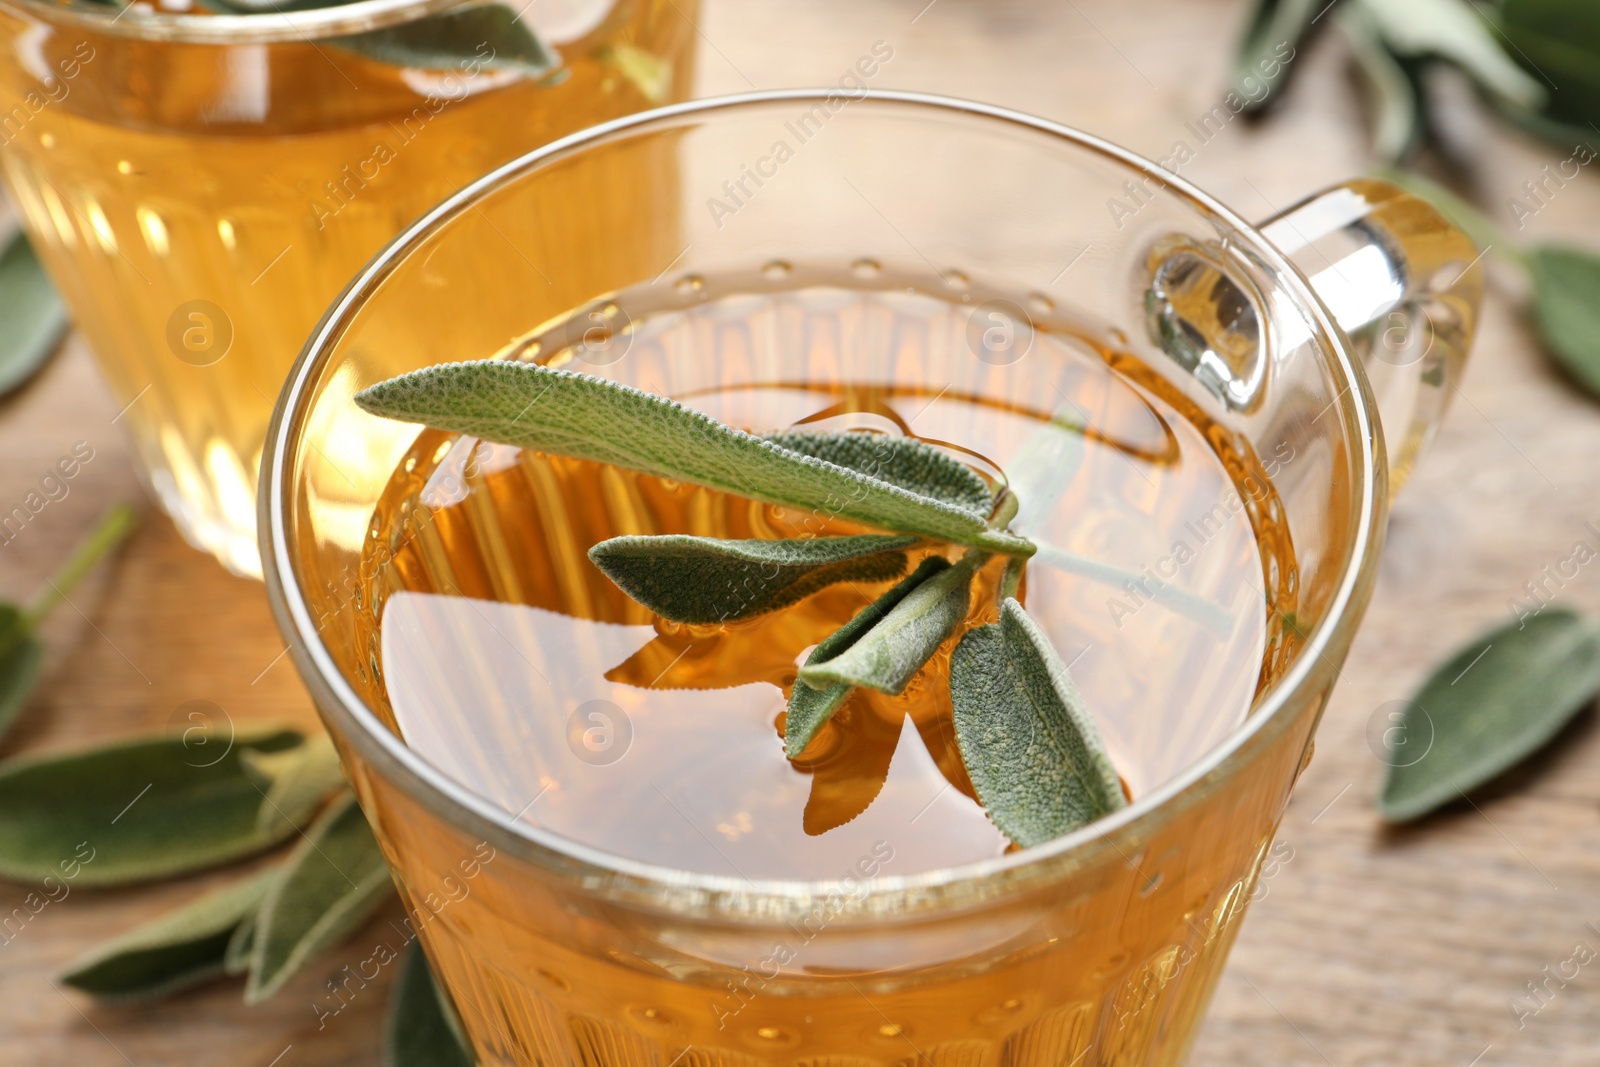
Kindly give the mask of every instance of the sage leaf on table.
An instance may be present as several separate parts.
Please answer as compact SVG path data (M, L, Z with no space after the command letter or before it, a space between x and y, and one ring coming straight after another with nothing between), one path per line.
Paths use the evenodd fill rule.
M195 872L258 853L279 843L294 829L288 825L264 832L256 822L262 794L240 759L246 751L280 751L304 743L303 734L290 728L239 729L221 757L172 735L144 736L90 748L0 763L0 876L29 882L54 873L81 847L94 858L82 861L75 883L93 886L125 885Z
M814 510L900 533L908 533L1014 554L1030 555L1032 543L988 525L987 516L834 463L801 454L727 425L672 400L588 375L532 364L490 360L440 365L416 371L368 388L355 397L357 405L371 414L484 438L506 444L605 463L660 477L689 482L771 504Z
M637 602L660 615L683 623L710 624L736 621L784 608L830 585L847 581L876 583L902 575L908 562L903 550L916 543L917 537L873 535L770 540L726 540L678 535L616 537L594 545L587 555L610 580Z
M1557 246L1536 246L1527 251L1527 261L1534 281L1533 312L1540 333L1548 352L1577 382L1593 395L1600 396L1600 258L1576 249Z
M0 738L4 735L19 715L36 686L43 660L44 646L37 633L38 627L65 598L83 577L123 540L136 523L135 511L125 504L112 507L27 607L0 602Z
M1426 141L1427 119L1420 77L1420 65L1414 60L1403 60L1387 48L1373 19L1363 5L1346 4L1335 21L1349 42L1367 93L1371 115L1371 134L1373 151L1381 160L1396 162L1408 158Z
M337 752L327 734L317 734L296 748L275 752L248 751L242 757L246 769L266 785L257 814L257 828L265 833L281 833L286 827L298 830L334 791L345 786Z
M226 975L233 976L244 974L249 970L253 951L254 935L259 919L259 908L252 910L244 916L234 930L225 949L223 960L223 970Z
M1014 598L1004 600L999 622L968 630L951 658L951 690L957 741L978 796L998 828L1023 847L1048 841L1122 808L1126 803L1120 781L1067 669L1044 634Z
M1260 110L1279 97L1286 83L1300 44L1312 31L1329 4L1327 0L1258 0L1235 53L1233 89L1247 110ZM1268 71L1276 71L1276 76L1269 76Z
M1508 117L1570 152L1573 144L1590 140L1594 135L1593 124L1600 123L1600 8L1583 0L1502 0L1492 17L1511 58L1548 89L1548 100L1536 110L1507 109Z
M352 794L348 794L327 809L285 861L282 873L261 905L253 938L250 973L245 993L246 1003L258 1003L273 995L306 964L356 930L393 896L393 885L380 848Z
M390 1004L383 1042L384 1067L474 1067L476 1061L467 1044L454 1011L446 999L420 946L413 944L406 953Z
M1399 56L1443 60L1458 68L1491 96L1523 108L1536 108L1545 101L1545 84L1525 70L1502 49L1494 29L1477 8L1460 0L1353 0L1355 4L1370 21L1386 46Z
M32 378L56 350L69 322L65 309L24 233L17 231L0 250L0 398L14 391Z
M884 618L915 589L933 576L949 568L949 562L940 555L924 558L915 571L879 597L813 649L806 661L806 667L824 664L846 651ZM785 732L785 750L791 758L799 756L845 700L854 686L846 682L817 688L797 678L787 705Z
M63 983L105 1001L132 1002L160 997L225 973L226 956L231 940L242 924L250 921L278 872L270 870L217 890L124 934L69 965L60 978Z
M899 694L966 617L970 606L970 591L973 575L986 558L985 553L970 553L957 564L933 574L913 588L880 619L835 656L802 666L797 683L821 690L840 685L868 687L891 695Z
M1400 721L1391 727L1390 766L1379 797L1379 811L1388 822L1403 822L1418 818L1500 775L1548 743L1600 690L1600 631L1593 622L1567 609L1550 608L1474 638L1432 673L1400 712ZM1412 747L1421 745L1422 754L1412 755Z

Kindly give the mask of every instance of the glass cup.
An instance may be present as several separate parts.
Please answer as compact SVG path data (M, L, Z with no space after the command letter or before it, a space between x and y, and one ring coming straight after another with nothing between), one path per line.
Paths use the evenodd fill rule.
M479 180L408 229L352 283L324 319L289 378L270 431L261 498L262 547L273 608L379 839L427 951L484 1065L716 1065L1171 1065L1185 1058L1374 582L1392 488L1409 470L1455 387L1472 335L1482 285L1474 246L1428 205L1380 181L1344 183L1256 228L1171 173L1104 141L1040 119L984 105L900 93L795 91L695 102L613 122L548 146ZM1253 709L1240 726L1120 812L1048 844L949 869L814 881L749 881L631 862L553 833L443 773L386 728L368 634L377 597L361 555L377 500L419 430L363 415L350 399L361 388L427 364L494 353L558 316L651 283L692 296L698 280L780 259L796 264L954 272L1086 311L1215 425L1218 454L1295 455L1272 478L1295 561ZM608 190L608 210L551 217L578 187ZM673 198L638 199L640 170L678 191ZM626 259L591 250L642 242L649 253Z
M102 366L155 495L188 539L240 574L260 574L254 499L264 432L284 375L322 311L355 272L408 222L467 182L525 151L585 126L688 95L696 0L550 0L505 8L537 33L556 66L511 68L513 36L459 33L458 51L422 70L347 44L348 34L399 30L474 7L468 0L369 0L332 7L248 15L181 14L188 2L155 12L90 2L0 1L0 164L30 237ZM604 208L576 189L572 213ZM621 245L612 252L626 261L640 249ZM640 200L643 189L607 193Z

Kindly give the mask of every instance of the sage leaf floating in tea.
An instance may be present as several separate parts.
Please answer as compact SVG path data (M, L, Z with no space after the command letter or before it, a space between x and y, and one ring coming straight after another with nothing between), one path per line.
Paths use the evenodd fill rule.
M940 500L977 515L988 516L994 507L993 492L979 474L964 463L915 438L863 432L810 433L789 431L762 435L763 439L784 449L853 470L922 496Z
M1122 808L1126 803L1121 784L1067 669L1043 633L1014 598L1002 603L1000 621L967 631L952 655L950 679L957 741L976 792L997 827L1020 846L1046 842Z
M406 68L464 73L474 62L491 69L516 70L535 77L549 73L559 65L559 59L541 42L518 10L503 4L491 2L444 12L363 33L330 38L330 43L388 64Z
M476 1061L469 1049L458 1020L419 945L413 943L404 956L399 977L391 999L383 1043L384 1067L474 1067Z
M258 853L281 842L294 828L288 825L265 831L256 822L262 794L240 759L246 751L281 752L304 742L298 730L268 727L237 731L221 756L213 754L221 739L212 737L205 746L187 744L179 735L146 736L64 753L0 763L0 876L30 882L58 872L61 863L72 858L80 843L94 858L83 861L75 883L96 886L123 885L192 873Z
M44 647L36 632L38 626L90 570L122 541L135 524L135 513L129 505L120 504L111 508L27 607L0 602L0 736L4 735L21 712L37 683L43 659Z
M258 1003L273 995L301 968L360 927L394 894L393 886L379 846L352 793L344 795L321 816L284 863L282 874L262 903L253 936L250 974L245 993L246 1003Z
M1600 632L1594 623L1566 609L1552 608L1478 636L1436 669L1404 706L1399 723L1391 728L1395 739L1409 747L1402 759L1396 747L1377 804L1386 821L1402 822L1418 818L1488 782L1547 744L1600 691ZM1425 746L1420 757L1408 754L1413 745Z
M207 894L146 924L136 927L71 964L61 976L62 983L108 1002L130 1002L154 999L224 974L229 945L240 926L252 920L278 871L270 870Z
M806 661L806 667L824 664L846 651L883 619L916 588L932 576L950 568L949 562L939 555L924 558L915 571L879 597L813 649ZM817 688L797 678L788 701L785 731L785 750L791 758L798 757L844 701L853 687L849 682Z
M285 827L300 830L332 792L345 786L337 752L327 734L317 734L295 748L277 752L245 752L242 758L247 769L266 786L257 815L257 827L264 833L280 833Z
M354 397L358 406L372 414L545 452L605 463L659 477L688 482L770 504L807 509L899 533L913 534L1025 556L1034 550L1030 542L987 524L988 516L827 461L793 451L730 426L669 399L589 375L532 364L489 360L448 364L422 369L372 386Z
M897 696L968 615L972 578L988 554L970 551L958 564L939 571L914 587L885 615L836 656L802 666L797 684L823 689L841 685L866 687Z
M917 542L917 537L872 535L769 540L729 540L677 535L616 537L592 546L587 555L611 581L641 605L669 620L695 624L714 624L742 620L786 607L832 584L848 581L876 583L903 575L907 562L904 550Z
M57 348L68 323L66 310L25 235L18 230L0 250L0 398L15 391L28 381L40 370Z
M1528 250L1527 259L1534 281L1534 317L1547 350L1575 381L1592 394L1600 397L1600 258L1576 249L1556 246L1538 246Z

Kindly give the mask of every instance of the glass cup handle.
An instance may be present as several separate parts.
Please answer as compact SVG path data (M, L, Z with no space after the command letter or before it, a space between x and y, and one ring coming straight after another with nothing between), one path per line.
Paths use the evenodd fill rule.
M1482 251L1430 203L1388 182L1359 178L1320 192L1261 224L1260 231L1304 272L1349 339L1373 386L1387 447L1391 497L1406 482L1417 460L1431 440L1457 386L1474 337L1483 290Z

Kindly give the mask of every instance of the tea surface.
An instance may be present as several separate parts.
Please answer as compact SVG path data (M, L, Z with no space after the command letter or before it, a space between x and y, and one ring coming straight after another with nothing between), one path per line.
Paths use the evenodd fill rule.
M615 855L669 867L752 879L841 877L868 857L896 876L997 856L1009 845L974 799L953 737L946 674L951 641L900 697L859 690L797 761L784 756L785 697L807 652L891 584L841 584L776 613L720 628L664 622L621 594L585 557L588 547L612 535L665 533L768 538L860 533L861 527L609 467L424 431L396 472L374 518L363 572L375 575L367 661L381 678L391 728L444 772L526 822ZM1018 528L1045 546L1029 566L1021 597L1068 665L1134 798L1169 780L1238 726L1281 653L1281 614L1292 611L1294 568L1268 472L1292 457L1257 457L1109 339L1068 321L1040 301L981 301L965 281L894 287L871 266L838 279L777 265L748 278L682 280L669 294L633 293L540 330L511 353L661 392L749 431L851 431L914 435L961 458L997 485L1010 482L1023 503ZM981 575L969 622L992 621L998 560ZM911 558L948 550L926 543Z

